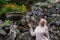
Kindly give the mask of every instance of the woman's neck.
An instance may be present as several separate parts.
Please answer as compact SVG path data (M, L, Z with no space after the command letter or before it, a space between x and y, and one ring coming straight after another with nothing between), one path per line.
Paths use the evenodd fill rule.
M44 27L45 26L39 25L40 27Z

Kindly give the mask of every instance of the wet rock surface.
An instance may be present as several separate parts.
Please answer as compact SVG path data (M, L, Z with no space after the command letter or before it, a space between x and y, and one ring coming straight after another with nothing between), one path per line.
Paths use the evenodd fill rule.
M31 24L35 25L32 27L36 27L38 24L40 18L45 18L47 20L49 27L48 25L49 31L49 32L51 40L60 40L60 12L59 14L60 10L60 4L59 6L60 3L60 2L59 2L55 4L51 4L50 3L51 7L46 7L48 8L43 7L43 9L39 4L41 3L39 2L38 4L31 7L31 10L26 14L30 17L28 17L31 23Z

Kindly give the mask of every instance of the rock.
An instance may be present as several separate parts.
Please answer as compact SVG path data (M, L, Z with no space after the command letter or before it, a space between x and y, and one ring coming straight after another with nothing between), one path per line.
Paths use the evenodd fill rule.
M60 25L60 21L57 21L56 24L59 25Z
M54 16L59 17L60 15L58 14L52 14L52 16Z
M47 0L51 3L55 3L59 2L59 0Z
M8 34L2 29L0 29L0 34L4 35Z
M49 26L48 28L49 28L50 39L51 38L51 40L60 40L60 21L59 21L60 20L60 2L58 2L58 0L49 0L49 3L47 2L48 7L46 8L45 7L43 8L43 7L41 7L41 5L40 5L42 2L38 2L38 3L36 3L35 5L31 7L30 13L31 13L32 17L30 19L31 20L31 24L33 24L34 27L37 26L38 24L35 23L38 23L40 18L44 18L47 19L47 21L49 25L51 22L53 25ZM46 15L44 9L46 9ZM32 21L32 20L34 20ZM55 4L54 3L55 3ZM44 5L45 6L45 5ZM30 16L29 17L30 17ZM34 21L34 22L33 22ZM55 24L54 24L55 23Z

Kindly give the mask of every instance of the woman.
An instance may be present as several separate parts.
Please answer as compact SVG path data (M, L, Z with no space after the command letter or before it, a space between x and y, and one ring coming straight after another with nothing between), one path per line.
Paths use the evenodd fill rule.
M50 39L47 26L46 25L46 20L45 19L41 19L39 22L39 26L36 27L34 31L34 33L32 27L29 23L30 31L31 36L36 36L36 40L50 40Z

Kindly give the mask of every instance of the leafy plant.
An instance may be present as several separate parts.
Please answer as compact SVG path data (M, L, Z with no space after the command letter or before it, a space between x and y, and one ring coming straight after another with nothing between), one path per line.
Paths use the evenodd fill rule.
M2 9L2 13L13 12L21 12L26 13L26 9L25 5L20 6L13 4L6 4L8 5L3 5Z
M13 12L15 10L9 6L6 6L6 7L2 9L2 13Z
M5 20L4 23L5 24L7 25L10 24L10 20Z

